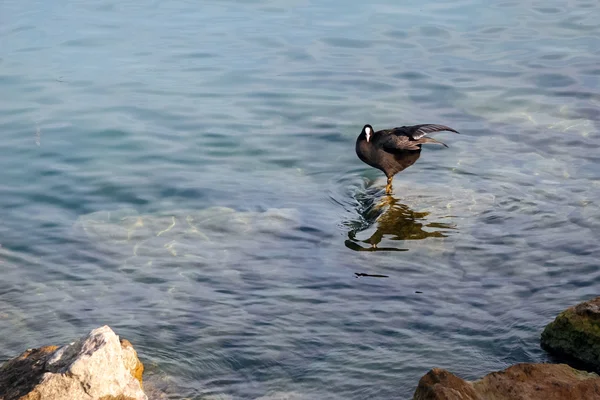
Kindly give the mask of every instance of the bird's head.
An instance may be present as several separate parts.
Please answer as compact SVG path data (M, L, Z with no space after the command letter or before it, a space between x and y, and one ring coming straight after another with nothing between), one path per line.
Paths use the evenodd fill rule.
M367 142L370 142L371 139L374 132L374 131L371 125L368 124L364 126L361 133L361 136L364 136Z

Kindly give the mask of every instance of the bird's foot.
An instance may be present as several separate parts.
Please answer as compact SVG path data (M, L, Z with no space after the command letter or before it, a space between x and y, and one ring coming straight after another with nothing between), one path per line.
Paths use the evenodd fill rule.
M392 193L392 183L393 177L388 177L387 180L386 190L386 194L389 195Z

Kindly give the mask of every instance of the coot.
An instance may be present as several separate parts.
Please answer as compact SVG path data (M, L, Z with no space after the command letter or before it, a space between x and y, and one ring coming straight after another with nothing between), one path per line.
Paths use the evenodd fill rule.
M424 124L398 127L379 131L374 131L371 125L366 124L357 139L355 148L358 156L365 163L384 172L387 178L386 194L390 194L392 190L392 182L394 175L415 163L420 155L422 144L429 143L439 144L448 147L447 145L425 135L433 132L444 131L459 132L447 126L435 124Z

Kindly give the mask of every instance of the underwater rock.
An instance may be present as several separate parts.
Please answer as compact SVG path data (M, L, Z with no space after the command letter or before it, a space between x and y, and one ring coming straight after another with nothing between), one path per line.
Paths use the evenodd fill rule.
M523 363L512 366L502 371L490 373L481 379L473 382L466 381L443 369L434 368L422 377L414 394L413 400L533 400L600 399L600 378L597 374L579 371L565 364L544 364Z
M555 320L546 326L541 336L541 344L544 349L561 356L573 359L588 365L598 371L600 370L600 296L593 299L569 308L558 315Z
M255 399L256 400L304 400L309 398L299 393L293 392L274 392L269 394Z
M126 259L128 265L142 265L158 260L166 260L170 258L197 258L211 264L221 263L224 258L223 251L237 247L244 240L256 244L258 238L288 234L300 224L299 212L293 209L269 209L262 212L241 212L227 207L211 207L203 210L175 210L152 214L141 215L134 210L127 209L111 211L102 211L80 216L74 226L74 231L78 237L84 237L94 244L102 247Z
M113 400L117 399L128 400L148 400L142 389L143 366L131 344L125 340L121 340L107 325L91 331L86 337L61 347L49 346L36 349L29 349L19 356L8 361L0 367L0 400Z

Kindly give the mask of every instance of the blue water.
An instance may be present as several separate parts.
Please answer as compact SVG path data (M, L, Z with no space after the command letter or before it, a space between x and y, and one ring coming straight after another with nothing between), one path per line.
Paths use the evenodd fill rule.
M433 367L444 367L469 380L518 362L544 362L550 359L539 347L540 330L563 308L598 294L600 279L600 135L600 12L595 1L525 0L488 3L480 0L399 2L245 0L146 2L133 0L88 2L7 0L0 7L0 361L31 347L67 343L105 323L134 344L146 366L146 387L174 399L410 399L420 377ZM392 200L383 195L384 175L362 163L354 153L354 140L366 122L378 129L425 122L447 124L462 134L436 133L450 148L426 147L417 163L395 177ZM355 277L354 273L386 274L387 278Z

